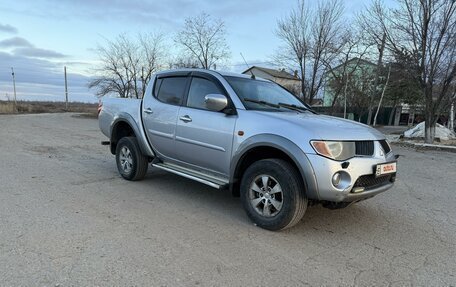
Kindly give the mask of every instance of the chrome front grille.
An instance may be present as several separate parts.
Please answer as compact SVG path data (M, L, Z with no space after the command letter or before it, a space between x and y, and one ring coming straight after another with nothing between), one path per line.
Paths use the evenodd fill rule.
M358 156L372 156L374 153L374 141L356 141L355 144L355 154Z

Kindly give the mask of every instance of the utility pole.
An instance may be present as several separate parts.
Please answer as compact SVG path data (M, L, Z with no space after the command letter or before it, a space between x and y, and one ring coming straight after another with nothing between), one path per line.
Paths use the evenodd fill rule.
M454 122L455 118L453 117L455 117L454 110L454 101L451 105L450 112L450 118L449 129L452 131L454 131Z
M344 92L344 119L346 119L347 109L347 93L348 79L349 81L348 75L347 75L345 83Z
M13 84L14 96L14 109L16 113L17 111L17 107L16 92L15 77L15 75L13 67L11 67L12 73Z
M380 82L380 73L383 63L383 56L385 48L386 38L386 33L384 33L382 37L382 39L380 45L378 45L379 57L377 63L375 78L374 85L374 91L370 97L368 114L367 125L371 125L372 119L373 105L374 105L377 94L377 88Z
M66 66L64 66L64 72L65 88L65 109L68 113L68 98L67 81L67 75Z
M391 66L389 66L388 73L387 77L386 82L384 85L381 95L377 109L377 110L374 117L373 127L375 127L377 122L377 118L382 102L385 92L386 89L389 82L391 69Z

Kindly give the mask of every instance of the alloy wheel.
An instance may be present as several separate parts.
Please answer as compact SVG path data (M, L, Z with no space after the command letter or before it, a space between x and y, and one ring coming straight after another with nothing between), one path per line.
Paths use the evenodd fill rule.
M283 202L283 192L281 186L277 180L273 177L265 174L263 174L256 177L252 182L250 186L249 193L249 197L250 203L253 208L259 214L266 217L272 217L278 214L282 208Z

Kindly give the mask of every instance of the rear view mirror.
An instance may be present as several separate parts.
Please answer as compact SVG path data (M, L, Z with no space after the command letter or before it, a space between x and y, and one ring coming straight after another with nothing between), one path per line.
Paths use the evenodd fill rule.
M221 111L224 109L228 106L228 100L225 95L219 94L209 94L205 96L205 104L207 109L213 111Z

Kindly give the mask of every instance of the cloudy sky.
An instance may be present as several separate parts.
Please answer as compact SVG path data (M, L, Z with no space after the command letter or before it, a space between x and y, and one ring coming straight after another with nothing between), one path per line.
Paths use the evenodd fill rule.
M121 33L134 35L140 32L148 32L161 31L169 35L169 41L172 45L175 33L182 28L185 18L198 14L203 11L225 21L228 34L227 39L231 49L231 57L226 68L236 72L246 69L240 54L241 52L249 64L266 64L280 44L274 33L277 20L286 15L296 4L295 0L235 0L223 1L201 0L36 0L12 1L0 0L0 100L13 97L11 66L15 70L18 100L44 100L59 101L64 99L64 88L63 67L67 65L70 101L96 102L93 92L87 88L86 84L97 63L97 57L94 51L98 44L103 44L104 38L112 39ZM348 18L361 9L366 1L360 0L345 0L346 13Z

